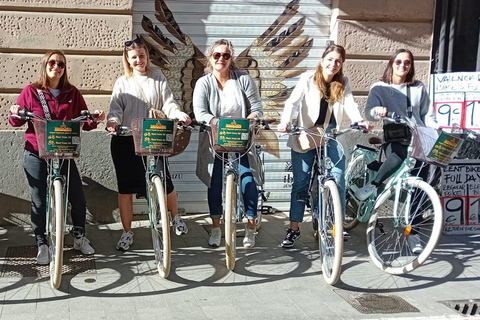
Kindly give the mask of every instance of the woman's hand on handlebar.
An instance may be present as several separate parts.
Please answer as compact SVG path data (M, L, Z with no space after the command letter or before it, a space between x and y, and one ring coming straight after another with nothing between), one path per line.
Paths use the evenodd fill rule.
M277 127L277 131L279 132L286 133L290 131L291 124L288 122L286 123L280 123Z
M362 127L367 131L371 131L372 130L374 126L370 123L369 122L364 120L365 121L360 121L359 120L358 125Z
M178 117L179 122L186 124L184 125L189 125L192 121L191 119L186 113L182 112L180 114L179 112L177 119Z
M94 110L93 114L92 112L91 114L94 120L97 122L103 121L105 118L105 112L101 110Z
M19 105L12 105L10 108L10 112L12 115L16 115L20 114L18 112L21 108L21 106Z
M105 128L108 132L113 133L117 132L116 131L116 128L118 125L117 121L111 119L107 121L106 128Z
M379 117L386 117L388 116L388 112L386 107L378 106L373 108L374 113Z

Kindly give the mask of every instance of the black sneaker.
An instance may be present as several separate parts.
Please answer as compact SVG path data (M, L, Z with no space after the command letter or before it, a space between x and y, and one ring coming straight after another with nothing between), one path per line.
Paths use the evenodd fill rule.
M295 230L290 229L286 229L287 233L281 245L282 247L287 248L293 247L295 241L300 238L300 230L295 231Z

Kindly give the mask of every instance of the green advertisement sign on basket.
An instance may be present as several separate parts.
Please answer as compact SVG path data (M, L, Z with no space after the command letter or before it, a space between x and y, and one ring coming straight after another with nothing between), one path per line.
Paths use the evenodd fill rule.
M173 147L174 121L167 119L143 119L142 142L142 148L147 149L165 149Z
M437 163L445 165L449 164L460 147L463 141L462 139L456 137L445 132L442 132L439 136L433 147L429 153L427 157L431 160Z
M80 145L80 122L60 121L46 121L45 140L46 145L45 149L47 153L75 153Z
M217 141L219 146L226 147L243 147L247 146L249 138L250 128L250 119L236 119L220 118L218 125L218 136Z

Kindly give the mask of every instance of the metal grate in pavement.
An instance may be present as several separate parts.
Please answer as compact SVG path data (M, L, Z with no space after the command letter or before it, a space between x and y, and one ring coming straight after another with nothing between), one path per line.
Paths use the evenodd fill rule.
M453 309L462 314L468 316L473 316L480 315L480 299L466 299L462 300L456 300L438 301L443 304L449 308Z
M419 310L401 298L395 295L387 294L368 293L356 292L338 289L333 289L334 292L346 301L359 312L365 314L386 314L395 313L416 312L420 312Z
M0 274L0 277L49 277L49 265L41 266L36 264L37 246L18 246L8 248ZM64 258L62 271L63 275L73 275L81 273L95 273L95 260L93 255L84 255L70 247L64 247Z

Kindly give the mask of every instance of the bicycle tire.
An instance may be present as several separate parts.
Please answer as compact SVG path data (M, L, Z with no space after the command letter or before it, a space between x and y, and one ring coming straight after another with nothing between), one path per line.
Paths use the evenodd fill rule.
M255 220L256 229L257 231L260 229L262 220L262 213L264 200L263 199L263 188L257 188L259 189L257 207L257 216Z
M344 242L343 235L343 221L340 197L336 183L332 180L328 180L323 184L321 217L319 221L319 246L322 262L322 273L325 280L328 284L333 285L338 281L341 273L343 253L343 246Z
M232 270L235 268L236 252L236 230L237 208L237 186L235 180L235 175L232 173L227 173L226 177L225 198L225 210L224 214L225 224L225 243L226 265L228 270Z
M55 179L50 187L49 198L49 231L48 235L49 239L50 263L49 267L50 269L50 285L57 290L61 283L62 278L63 258L64 234L64 212L65 208L64 206L63 185L61 179Z
M155 175L151 180L151 183L149 189L149 204L150 222L156 266L159 274L162 278L167 278L170 272L171 264L170 220L167 208L165 189L161 180L160 177Z
M395 185L383 192L377 200L368 224L367 233L367 241L369 253L372 260L380 269L392 274L405 274L421 266L428 258L437 244L441 233L443 222L443 214L440 200L434 189L424 181L413 178L407 178L402 183L399 194L398 219L395 218L392 198L395 196ZM412 230L416 230L424 250L419 254L413 253L408 244L407 237L413 235ZM417 222L413 220L417 217Z
M315 168L314 171L312 178L311 178L309 194L309 203L312 216L312 225L314 232L314 236L318 241L318 233L319 227L318 223L319 219L319 188L318 173Z
M343 229L350 230L356 227L360 222L357 217L359 213L358 210L363 210L359 200L354 195L355 191L363 187L368 183L370 169L367 169L367 157L363 154L359 154L350 162L345 173L346 185L346 198L345 217L343 223Z

